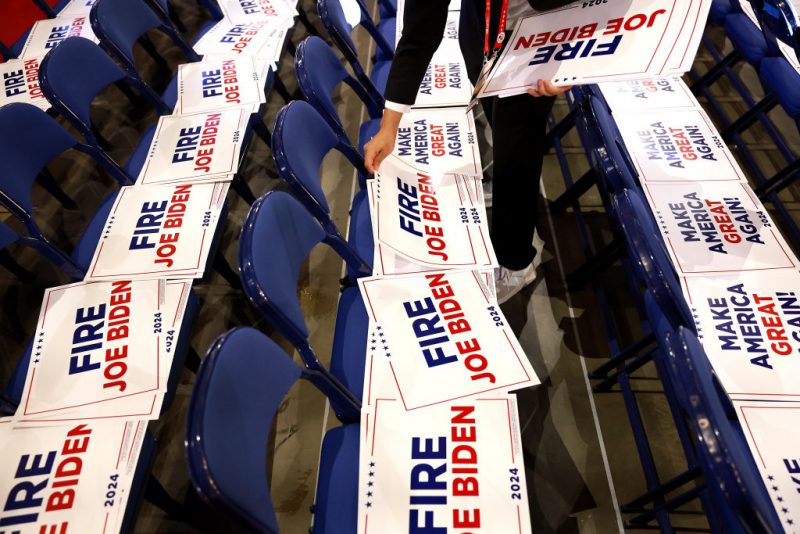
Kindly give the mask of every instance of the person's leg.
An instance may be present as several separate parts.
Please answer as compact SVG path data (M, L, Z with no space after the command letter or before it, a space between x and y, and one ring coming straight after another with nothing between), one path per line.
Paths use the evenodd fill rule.
M494 161L492 222L491 237L500 265L514 271L525 269L533 262L536 252L532 244L535 227L538 203L539 183L544 154L544 142L548 116L555 102L555 97L533 97L527 94L503 98L494 98L492 122Z

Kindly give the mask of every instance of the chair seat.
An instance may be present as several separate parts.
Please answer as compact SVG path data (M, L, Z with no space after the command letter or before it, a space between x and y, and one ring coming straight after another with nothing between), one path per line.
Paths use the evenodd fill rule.
M374 250L373 234L371 223L367 190L361 190L354 197L351 209L350 218L350 225L348 235L348 242L351 246L367 264L372 265ZM355 280L355 273L350 272L351 279Z
M347 424L330 430L325 434L320 455L319 473L315 506L313 534L337 533L353 533L357 532L358 512L359 446L360 424Z
M114 191L105 198L102 203L89 222L80 239L71 254L71 259L84 270L88 269L94 254L96 248L100 240L103 229L118 194L118 191Z
M361 398L363 388L366 356L366 349L369 325L369 318L358 287L349 287L342 292L338 305L336 322L331 356L330 371L357 398Z
M137 179L147 157L155 132L157 125L154 124L147 129L143 134L134 150L124 168L127 173L135 180Z
M724 26L726 34L732 42L734 48L742 54L747 62L757 67L763 58L769 54L769 48L763 33L752 22L744 13L735 13L726 17Z
M781 106L794 120L800 120L800 75L784 57L770 57L763 59L759 68L759 75L766 91L774 94Z
M371 72L370 79L380 94L384 95L391 66L391 61L381 61L375 63Z
M395 51L396 35L396 19L392 17L381 20L378 25L378 31L388 43L392 51ZM392 57L387 55L378 47L376 54L376 62L385 61L391 61Z
M380 131L380 119L373 119L362 124L359 131L358 146L359 152L363 157L364 151L364 145L375 135Z

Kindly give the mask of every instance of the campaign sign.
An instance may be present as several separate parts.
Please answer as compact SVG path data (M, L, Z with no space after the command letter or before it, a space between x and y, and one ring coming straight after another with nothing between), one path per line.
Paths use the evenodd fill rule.
M497 263L491 243L487 224L480 201L481 182L479 178L455 174L433 175L413 170L396 157L389 157L383 163L373 182L375 222L374 234L378 240L418 265L457 268L495 267Z
M208 255L229 184L217 182L201 184L182 184L171 186L135 186L121 188L105 226L101 239L89 268L86 279L92 281L120 278L198 278L203 276Z
M678 75L669 77L600 83L598 85L605 99L615 116L622 113L634 113L658 110L670 110L682 108L699 108L699 104L689 89Z
M420 411L407 412L396 399L380 399L373 414L362 412L359 479L359 533L410 532L475 532L530 533L531 527L516 400L512 394L443 404Z
M474 121L472 113L465 113L465 108L453 108L451 109L435 109L415 110L404 114L399 125L393 154L397 156L411 167L424 172L440 174L449 173L480 176L482 172L479 149L476 141Z
M293 24L293 19L296 14L294 6L288 0L217 0L227 19L237 23L245 23L253 21L265 21L273 28L290 28Z
M137 181L138 184L160 184L184 182L200 183L212 181L229 180L238 170L242 140L249 120L249 114L245 109L232 109L175 116L161 116L147 158Z
M0 513L0 532L30 534L75 532L97 534L113 531L122 518L130 492L134 469L140 453L145 427L141 422L127 421L112 422L82 421L62 426L46 426L22 428L3 428L0 432L0 447L3 451L3 460L0 464L0 501L3 507Z
M746 181L745 175L719 135L709 117L700 109L672 110L668 113L659 110L615 114L616 123L642 182L665 181Z
M91 9L98 0L71 0L59 13L59 17L72 16L89 16Z
M260 105L266 101L263 88L264 82L252 58L241 58L237 59L214 59L180 65L178 71L178 97L174 112L175 115L228 109L242 107L252 112L256 111Z
M472 94L472 86L469 80L465 63L458 42L445 39L436 52L427 68L416 97L414 108L458 106L464 107L469 104Z
M33 25L21 53L20 58L42 57L50 50L58 46L61 42L70 37L84 37L96 43L98 41L93 32L87 15L67 17L63 16L53 19L46 19L38 21Z
M480 96L508 95L524 93L528 87L535 86L539 79L551 80L559 86L622 79L642 78L660 74L670 66L670 58L675 52L675 44L683 32L703 32L703 27L696 28L686 22L686 14L693 0L626 0L595 5L589 2L578 2L560 9L535 14L521 19L513 31L503 52L480 91ZM707 12L711 2L704 2L703 9Z
M800 454L797 447L800 442L800 404L786 403L744 402L734 402L739 420L765 487L786 533L797 533L800 522Z
M650 182L642 184L646 193L677 271L682 275L759 271L797 267L797 261L772 221L766 210L745 182L722 182L664 183Z
M800 273L792 268L765 275L761 273L741 273L700 278L688 277L683 279L683 287L697 324L699 338L725 390L733 398L762 398L766 400L800 400L800 299L796 292L800 286Z
M241 23L235 23L225 17L199 39L193 46L197 53L205 56L210 54L223 55L230 57L262 57L262 48L267 47L278 30L271 28L267 21L256 21Z
M24 59L11 60L0 64L0 107L10 103L25 103L34 105L45 111L52 107L44 95L39 85L38 72L40 64L40 58L31 57Z
M365 385L364 399L384 394L399 394L405 409L411 410L492 391L505 391L539 384L538 379L520 345L498 306L474 271L437 271L419 275L361 278L359 283L370 320L381 334L387 372L368 376Z

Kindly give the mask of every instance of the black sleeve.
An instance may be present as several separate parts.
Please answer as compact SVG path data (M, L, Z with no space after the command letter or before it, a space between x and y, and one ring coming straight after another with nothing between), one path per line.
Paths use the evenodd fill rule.
M405 0L402 36L397 46L388 78L385 94L387 100L406 105L414 104L416 96L427 68L443 37L447 21L449 0Z

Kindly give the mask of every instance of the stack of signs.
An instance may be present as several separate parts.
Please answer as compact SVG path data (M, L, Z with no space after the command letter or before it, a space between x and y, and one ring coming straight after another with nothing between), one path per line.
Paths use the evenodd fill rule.
M4 531L22 534L59 533L73 532L92 533L119 532L127 505L146 429L144 421L78 421L61 426L18 427L8 423L0 425L0 448L3 452L3 461L0 465L0 479L6 484L0 491L0 502L4 503L0 515L0 526Z
M244 108L231 108L231 109L181 115L161 116L148 155L136 184L198 183L220 181L230 181L238 169L239 160L243 139L250 115Z
M482 173L479 149L476 140L474 120L472 112L465 112L465 108L452 108L450 109L433 109L417 110L404 114L399 125L393 154L415 170L432 174L465 174L479 177Z
M266 21L256 21L239 23L223 18L197 41L193 46L196 52L204 56L211 55L218 55L228 57L248 57L257 58L274 65L279 61L287 31L283 29L274 28Z
M800 298L797 293L800 283L800 272L794 269L785 269L769 273L768 277L760 272L749 272L707 277L687 277L683 279L684 290L698 329L698 336L721 384L732 399L758 399L776 401L800 401Z
M524 469L515 399L506 392L540 383L502 313L476 271L434 271L421 275L363 278L358 281L369 316L370 329L362 405L359 511L359 531L405 531L433 527L475 530L484 524L503 532L530 532Z
M265 22L272 28L288 29L292 27L294 18L297 13L295 6L290 0L217 0L227 19L236 23Z
M386 274L415 273L439 269L492 269L498 265L489 235L481 181L477 176L450 174L432 175L412 169L393 155L382 162L380 171L368 182L370 209L375 247L374 266L377 273Z
M519 20L502 53L485 78L478 83L478 96L507 96L523 93L543 79L562 86L680 74L691 68L706 22L712 0L628 0L606 3L578 2L557 10L534 14Z
M116 418L131 418L154 419L158 418L191 285L191 281L138 280L116 280L111 282L93 283L82 282L48 289L45 293L31 350L30 362L20 405L14 417L16 422L35 425L45 422L66 422Z
M38 73L40 64L40 59L36 57L12 60L0 64L0 107L10 103L25 103L34 105L45 111L51 107L49 102L44 95L39 85Z
M462 55L458 39L459 12L449 12L444 38L428 66L415 100L414 108L462 106L466 107L470 102L472 91L472 86L469 80L465 62Z
M787 534L797 532L797 526L800 522L800 455L797 450L797 445L800 441L800 404L776 403L749 401L733 401L740 422L767 491L777 514Z
M112 280L121 278L144 279L161 277L172 278L199 278L204 275L207 261L229 185L228 183L217 183L182 184L170 186L140 185L122 188L116 199L104 228L100 241L88 270L86 279L92 281Z
M634 113L643 112L700 108L699 104L690 90L679 76L669 76L669 77L599 83L598 86L612 113Z
M98 40L94 34L91 27L88 14L73 16L60 16L54 19L46 19L38 21L33 25L20 55L22 59L33 58L42 58L50 50L56 47L68 37L83 37L96 43Z
M178 96L174 111L175 115L209 111L217 111L234 108L242 108L254 114L266 100L264 89L265 79L263 65L259 66L253 58L245 57L236 59L215 57L204 61L180 65L178 72Z

